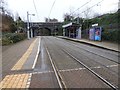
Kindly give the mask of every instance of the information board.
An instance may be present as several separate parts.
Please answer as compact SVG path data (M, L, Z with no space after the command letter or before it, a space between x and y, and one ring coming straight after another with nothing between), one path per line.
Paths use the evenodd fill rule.
M97 27L96 29L95 27L95 41L101 41L101 27Z
M89 32L89 38L90 40L101 41L101 34L102 30L101 27L94 27L90 29Z

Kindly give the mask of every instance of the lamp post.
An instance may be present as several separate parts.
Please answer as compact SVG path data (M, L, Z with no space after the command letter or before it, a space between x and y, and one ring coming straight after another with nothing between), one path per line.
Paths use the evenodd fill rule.
M29 30L30 26L29 28L29 15L35 16L35 14L29 14L27 11L27 38L30 39ZM32 32L32 30L30 31ZM34 33L30 33L32 34ZM32 36L33 35L31 35L31 36Z

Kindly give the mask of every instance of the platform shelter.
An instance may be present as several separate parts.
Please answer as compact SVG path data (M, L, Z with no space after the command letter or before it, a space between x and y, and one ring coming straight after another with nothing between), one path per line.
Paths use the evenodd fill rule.
M78 33L78 30L80 26L79 24L74 23L70 22L72 23L69 23L65 25L61 26L63 27L63 36L69 37L72 38L76 38Z

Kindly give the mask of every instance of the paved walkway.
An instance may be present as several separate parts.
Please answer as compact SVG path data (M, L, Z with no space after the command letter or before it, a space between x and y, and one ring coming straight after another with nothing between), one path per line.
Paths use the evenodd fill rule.
M74 41L83 43L91 45L102 48L114 51L118 51L117 52L119 51L118 46L118 44L116 43L107 42L103 41L99 42L100 41L93 41L85 39L77 39L71 38L60 36L57 37L62 38Z
M32 74L27 72L26 74L25 70L32 70L34 67L35 66L39 51L40 46L40 42L39 42L41 39L41 37L37 37L29 40L25 40L11 46L6 49L3 48L3 52L2 50L3 55L2 62L3 60L2 65L6 65L7 66L2 66L3 68L2 67L3 72L2 75L3 73L3 78L1 82L0 81L0 86L2 89L9 88L28 88L30 84L30 81ZM9 56L6 56L7 55Z

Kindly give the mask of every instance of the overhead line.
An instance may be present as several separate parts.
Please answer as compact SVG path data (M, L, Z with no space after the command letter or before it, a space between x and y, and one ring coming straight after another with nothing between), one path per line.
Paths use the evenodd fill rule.
M37 18L40 20L37 10L36 5L34 0L33 1L34 6L37 16Z
M91 0L87 2L80 7L78 8L69 15L71 15L77 11L81 8L85 6L86 5L91 2Z
M57 0L54 0L54 1L51 7L48 17L49 18L52 11L54 5L56 1Z
M80 13L84 13L85 11L90 9L97 5L103 1L105 0L102 0L99 2L87 9Z
M91 0L89 1L84 4L79 8L78 8L69 15L71 15L81 8L85 6L86 5L91 2ZM84 13L85 11L90 9L97 5L103 1L105 0L101 0L101 1L87 9L80 13Z

